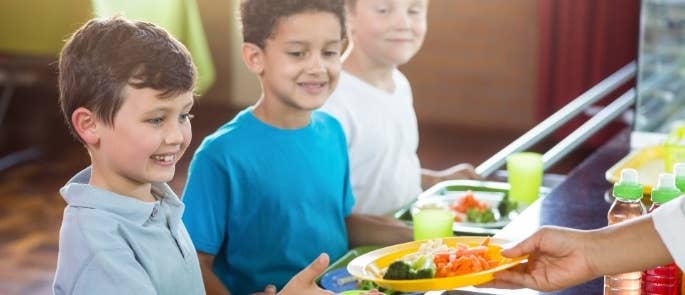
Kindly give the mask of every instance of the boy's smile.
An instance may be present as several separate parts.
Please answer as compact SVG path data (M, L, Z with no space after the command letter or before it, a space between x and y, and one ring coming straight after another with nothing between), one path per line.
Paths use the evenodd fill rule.
M127 85L122 93L124 97L122 105L114 118L113 126L107 126L100 122L98 128L98 142L90 149L93 165L91 184L120 194L133 196L145 200L150 200L148 186L154 182L168 182L174 177L175 165L187 148L192 138L189 112L193 104L193 94L189 92L165 98L159 98L161 92L150 88L137 89Z
M266 40L264 48L259 48L256 54L260 65L258 70L253 70L259 75L263 90L263 96L253 111L256 116L267 123L283 128L299 128L308 124L310 112L322 106L334 89L341 69L340 53L341 49L341 28L338 18L334 14L326 12L306 12L293 15L280 19L275 26L271 37Z

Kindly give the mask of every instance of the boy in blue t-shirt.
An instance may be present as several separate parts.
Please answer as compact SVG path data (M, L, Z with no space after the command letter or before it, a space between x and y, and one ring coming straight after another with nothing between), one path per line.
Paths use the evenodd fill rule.
M354 200L349 181L348 157L344 134L338 122L331 116L314 110L322 105L336 86L341 67L340 54L345 31L343 2L339 0L312 1L306 0L272 1L264 0L247 0L240 4L244 38L242 56L247 68L258 76L263 92L257 103L241 112L231 121L206 138L198 149L191 163L183 199L186 205L184 220L199 254L207 290L214 290L219 281L234 294L245 294L262 290L266 284L274 284L280 288L292 276L322 252L327 252L334 261L339 258L352 246L374 244L391 244L412 240L412 230L400 223L390 224L375 217L351 214Z

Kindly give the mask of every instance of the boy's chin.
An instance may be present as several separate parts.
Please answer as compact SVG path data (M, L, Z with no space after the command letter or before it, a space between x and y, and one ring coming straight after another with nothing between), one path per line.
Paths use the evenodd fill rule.
M172 171L164 172L159 172L148 175L147 180L148 181L152 183L157 183L168 182L172 180L174 176L174 169L170 170Z

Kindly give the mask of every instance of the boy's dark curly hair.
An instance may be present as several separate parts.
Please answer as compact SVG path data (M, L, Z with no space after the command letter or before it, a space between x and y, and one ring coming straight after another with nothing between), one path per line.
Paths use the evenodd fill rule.
M345 21L344 0L242 0L240 7L240 18L242 25L243 41L247 43L252 43L264 49L266 39L272 36L274 27L280 19L296 14L309 11L322 12L329 12L338 17L341 27L341 39L345 39Z

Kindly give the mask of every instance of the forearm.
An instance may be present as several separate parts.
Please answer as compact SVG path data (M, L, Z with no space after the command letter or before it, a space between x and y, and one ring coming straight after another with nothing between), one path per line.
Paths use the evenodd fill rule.
M214 256L203 253L198 251L198 256L200 261L200 265L205 288L208 295L230 295L230 293L223 284L218 278L213 271L212 268L214 260Z
M421 171L421 185L424 190L431 188L434 185L443 180L439 175L438 172L433 170L422 168Z
M474 167L467 163L460 163L444 170L440 170L440 171L423 168L421 170L421 180L423 189L427 189L440 182L445 180L460 179L482 179L481 176L476 173Z
M592 236L590 244L592 248L587 251L596 268L600 274L614 274L648 269L653 267L672 263L673 259L655 229L651 216L647 215L637 219L631 220L590 232Z
M412 229L403 223L390 217L366 215L353 213L346 218L346 222L349 242L351 248L364 245L391 245L410 241L414 238Z

